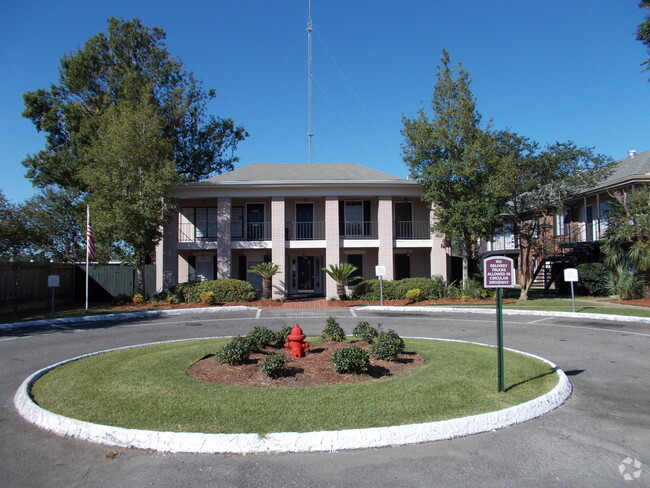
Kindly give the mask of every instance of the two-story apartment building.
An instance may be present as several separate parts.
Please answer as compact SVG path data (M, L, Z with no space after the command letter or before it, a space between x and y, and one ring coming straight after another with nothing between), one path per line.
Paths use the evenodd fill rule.
M576 260L593 260L598 257L588 253L598 250L596 243L603 238L608 228L610 203L617 193L625 192L640 186L650 187L650 150L639 153L629 150L628 157L615 161L612 173L592 188L564 202L564 212L553 217L552 228L553 247L547 251L548 255L538 259L538 273L545 276L542 280L547 288L551 280L556 279L563 267L576 264ZM483 255L498 254L514 256L518 255L518 247L512 231L512 226L506 219L502 231L492 241L481 243L481 250Z
M280 266L280 271L273 277L273 298L302 295L336 296L336 285L322 269L327 266L347 262L354 264L364 279L375 278L375 266L382 265L386 270L385 280L440 275L447 280L450 258L442 239L430 233L432 214L429 207L420 200L422 189L418 183L354 164L337 163L319 164L253 164L231 172L174 188L174 196L179 200L179 212L163 230L163 238L156 251L157 289L165 289L178 282L224 278L248 280L261 290L261 277L247 272L252 265L268 260Z

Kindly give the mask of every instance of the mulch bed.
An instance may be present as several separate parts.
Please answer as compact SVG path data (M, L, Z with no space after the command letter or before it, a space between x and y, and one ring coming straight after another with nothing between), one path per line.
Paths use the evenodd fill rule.
M407 300L385 300L383 305L400 307L407 306L451 305L493 305L497 302L493 299L479 299L463 300L456 298L445 298L447 299L432 300L416 302L411 302ZM207 306L201 303L179 303L171 304L162 301L160 302L145 302L138 304L131 303L116 305L110 307L116 310L130 311L160 309L180 309L203 308ZM320 302L324 302L329 309L337 309L368 305L380 305L380 301L350 300L320 300ZM285 303L277 300L257 300L250 302L228 303L221 304L216 306L246 306L258 308L284 308ZM510 299L504 299L502 303L516 303L516 300Z
M347 384L403 375L415 370L423 364L424 359L414 351L406 351L395 361L378 360L371 357L371 367L368 375L342 374L335 372L331 361L332 355L336 350L355 345L367 350L371 345L364 341L352 342L327 342L310 350L306 356L301 358L291 358L289 349L267 348L261 353L252 354L248 362L239 366L233 366L217 361L212 356L200 359L187 370L187 376L212 383L253 387L298 387ZM259 366L265 355L270 352L282 352L288 360L285 376L273 380L260 370Z

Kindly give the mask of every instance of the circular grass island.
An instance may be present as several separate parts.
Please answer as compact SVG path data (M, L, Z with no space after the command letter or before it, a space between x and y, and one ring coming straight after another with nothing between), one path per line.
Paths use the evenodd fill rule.
M400 376L389 375L338 385L296 387L278 386L245 386L207 382L188 375L189 368L218 351L229 339L213 338L166 342L105 351L59 363L36 373L26 380L16 394L15 403L18 410L28 421L53 432L109 445L177 452L238 452L315 451L384 446L436 440L492 430L539 416L561 405L570 394L571 388L566 376L553 364L541 358L510 350L505 351L505 392L497 393L496 348L479 344L433 339L405 339L406 350L423 358L418 367ZM316 352L322 344L321 338L307 338ZM301 358L295 358L291 367L299 368Z

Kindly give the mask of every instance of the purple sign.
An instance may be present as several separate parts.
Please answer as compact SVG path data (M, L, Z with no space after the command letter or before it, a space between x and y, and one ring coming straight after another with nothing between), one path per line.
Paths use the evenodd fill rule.
M515 269L513 259L500 256L486 258L484 261L484 288L510 288L515 286Z

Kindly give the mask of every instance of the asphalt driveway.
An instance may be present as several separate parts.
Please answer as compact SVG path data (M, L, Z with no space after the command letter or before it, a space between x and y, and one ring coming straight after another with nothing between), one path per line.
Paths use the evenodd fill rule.
M453 440L390 448L324 453L243 456L167 454L128 449L118 449L60 437L38 429L23 421L13 409L13 395L22 381L36 370L65 359L98 350L164 340L242 334L261 324L273 328L299 323L307 334L319 334L328 316L335 315L348 334L361 319L393 329L405 336L448 338L494 344L496 340L495 321L492 315L451 312L428 313L380 312L356 310L268 310L186 315L153 319L129 319L80 325L59 325L0 332L0 485L4 487L193 487L216 486L241 487L264 486L544 486L650 486L650 323L614 322L580 318L505 316L505 345L544 357L558 364L569 376L575 392L565 405L544 417L498 431Z

